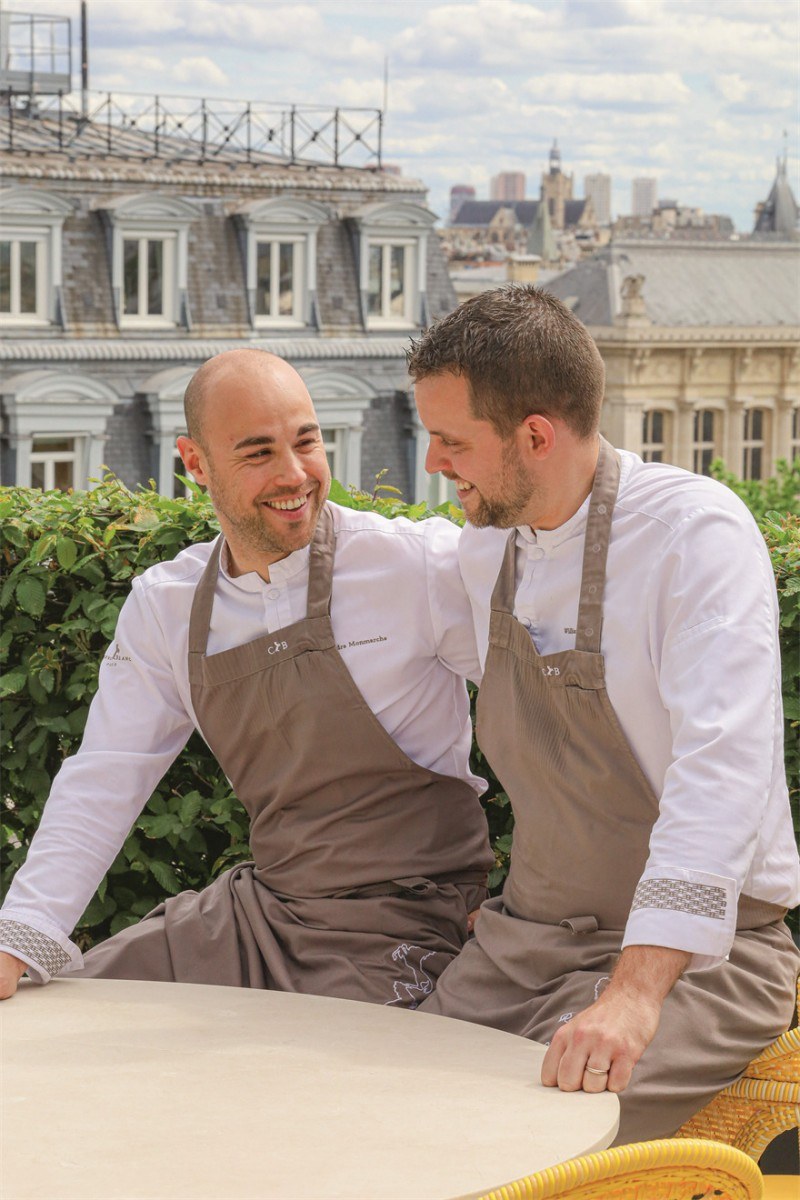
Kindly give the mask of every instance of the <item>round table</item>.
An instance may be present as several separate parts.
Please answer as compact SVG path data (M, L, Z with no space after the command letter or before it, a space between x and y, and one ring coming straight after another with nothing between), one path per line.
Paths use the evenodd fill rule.
M0 1004L2 1031L2 1200L440 1200L476 1196L514 1178L609 1144L618 1125L618 1100L610 1094L561 1093L538 1083L544 1047L509 1034L434 1015L329 998L212 986L64 978L42 988L24 982L17 997Z

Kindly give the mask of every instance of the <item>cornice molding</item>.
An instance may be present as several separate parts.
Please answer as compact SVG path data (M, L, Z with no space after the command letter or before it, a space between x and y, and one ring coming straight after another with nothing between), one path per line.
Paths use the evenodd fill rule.
M404 359L409 338L253 338L244 343L240 338L205 340L127 340L119 339L54 341L9 339L0 341L0 360L5 361L58 363L91 362L201 362L219 353L246 345L251 348L266 350L290 361L327 361L353 359Z
M600 346L606 345L621 349L629 347L637 349L647 347L652 349L665 348L735 348L746 344L752 348L764 348L795 347L800 339L800 326L695 326L661 327L652 325L639 328L617 328L609 326L587 326L589 333Z

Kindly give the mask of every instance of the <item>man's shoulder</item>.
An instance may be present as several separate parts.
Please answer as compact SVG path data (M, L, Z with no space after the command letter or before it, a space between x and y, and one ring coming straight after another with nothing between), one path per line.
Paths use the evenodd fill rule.
M173 559L154 564L134 579L134 586L148 593L157 588L173 585L196 585L207 564L215 543L215 541L193 544L185 548Z
M461 532L458 526L443 517L436 516L417 521L401 516L389 518L375 512L354 510L329 502L338 543L372 544L379 553L382 546L389 551L402 545L423 551L425 546L433 542L440 546L449 545L456 546Z
M718 518L725 518L750 528L753 524L753 518L743 501L729 488L717 480L688 471L668 463L643 462L637 455L627 451L619 451L622 462L622 473L615 514L619 518L637 518L662 527L665 533L675 530L689 518L705 514Z

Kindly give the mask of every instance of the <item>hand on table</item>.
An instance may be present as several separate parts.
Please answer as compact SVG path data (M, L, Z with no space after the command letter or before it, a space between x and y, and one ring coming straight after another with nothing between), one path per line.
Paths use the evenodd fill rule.
M16 992L19 979L27 968L27 964L14 956L5 952L0 952L0 1000L10 998Z
M690 954L661 947L631 946L623 951L611 981L598 1000L558 1029L547 1051L542 1066L541 1080L544 1086L556 1086L565 1091L622 1092L629 1083L633 1069L656 1032L664 999L689 962Z

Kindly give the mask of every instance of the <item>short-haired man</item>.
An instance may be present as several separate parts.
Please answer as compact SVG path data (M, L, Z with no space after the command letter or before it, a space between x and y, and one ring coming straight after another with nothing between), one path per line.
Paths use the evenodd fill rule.
M478 741L510 797L516 820L510 869L503 896L483 905L474 940L445 973L425 1010L490 1024L549 1044L541 1080L561 1089L622 1092L619 1142L669 1135L741 1071L790 1021L800 958L782 917L800 898L800 874L784 775L775 583L763 539L743 503L720 483L614 449L598 435L605 369L587 329L558 300L531 287L510 287L475 296L426 332L409 354L418 410L431 438L426 467L453 479L468 522L461 539L460 566L471 601L483 671L478 704Z
M118 624L113 668L104 662L81 749L58 774L26 862L11 885L0 924L0 996L11 995L24 969L38 980L81 967L81 954L68 938L140 809L193 730L199 728L248 812L253 862L231 869L200 893L183 893L88 953L83 975L266 987L415 1007L466 939L467 914L485 895L485 874L492 860L476 779L467 769L472 729L463 674L476 652L457 565L458 530L447 521L392 521L326 503L331 478L320 428L303 380L286 362L261 351L245 349L219 354L196 373L185 396L189 436L178 440L185 467L209 491L223 532L214 542L190 547L135 579Z

